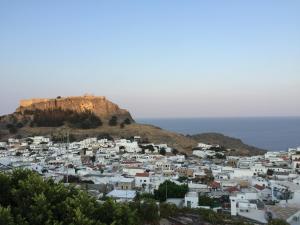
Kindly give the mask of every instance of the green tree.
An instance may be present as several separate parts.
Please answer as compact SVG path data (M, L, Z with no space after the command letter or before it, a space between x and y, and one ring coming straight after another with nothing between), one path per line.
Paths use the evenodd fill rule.
M0 205L4 206L8 206L10 204L11 200L11 181L10 177L5 174L0 173Z
M159 151L160 154L162 155L166 155L166 149L165 148L161 148Z
M177 184L171 181L168 180L159 185L159 186L158 190L154 190L154 194L156 199L162 202L163 201L165 201L167 197L170 198L184 198L185 195L188 191L188 186L185 184L181 185L177 185Z
M89 218L82 212L80 208L76 207L73 211L73 218L72 225L92 225L94 224L93 220Z
M0 225L12 225L16 224L14 222L13 216L12 216L10 207L6 208L5 208L1 206L0 207Z
M141 208L152 209L147 204L139 207L135 207L142 204L138 201L134 206L124 203L117 203L110 199L106 200L103 204L98 202L86 192L78 189L73 186L66 186L62 183L56 183L50 179L45 180L36 173L31 171L18 169L10 173L0 173L0 225L13 225L17 224L28 225L65 225L69 224L76 225L119 225L123 224L132 225L138 225L143 219L144 215L141 213L137 213L138 209L144 210Z
M30 224L50 224L53 218L52 211L50 210L51 208L51 206L48 201L44 193L39 194L35 195L33 197L32 205L28 206L30 207L29 220Z
M137 220L135 215L137 210L130 209L128 205L124 204L120 205L116 205L118 206L115 208L114 222L114 225L124 225L124 224L128 225L132 225L137 224Z

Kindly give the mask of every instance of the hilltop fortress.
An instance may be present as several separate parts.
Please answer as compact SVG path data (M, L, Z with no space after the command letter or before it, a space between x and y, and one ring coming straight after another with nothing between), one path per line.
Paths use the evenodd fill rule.
M45 110L59 108L63 110L70 110L78 112L82 112L87 110L92 112L96 115L102 119L108 119L112 116L116 116L121 119L129 118L132 122L133 120L130 114L127 110L121 108L116 104L108 100L103 96L99 96L86 95L82 96L60 97L54 98L37 98L22 100L20 101L20 105L16 111L21 113L28 109L32 111L37 110Z

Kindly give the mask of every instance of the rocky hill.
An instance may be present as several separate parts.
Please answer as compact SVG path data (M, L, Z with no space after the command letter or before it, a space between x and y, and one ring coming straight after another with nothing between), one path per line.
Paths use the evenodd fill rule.
M122 109L117 105L109 101L104 97L84 96L82 97L72 97L49 99L40 99L22 100L16 112L9 115L2 116L0 119L0 140L4 140L10 137L23 137L36 135L40 135L56 137L61 136L67 132L75 139L82 139L91 136L99 137L104 136L120 137L129 138L133 136L139 136L145 141L153 143L165 143L178 150L189 154L192 152L192 148L197 146L198 142L218 144L234 150L230 154L237 155L251 155L264 153L265 151L245 144L240 140L222 135L213 133L188 136L165 130L155 126L135 123L130 114L127 110ZM114 121L111 120L115 117Z
M56 109L58 108L64 110L70 110L75 112L79 112L89 111L93 113L100 118L104 120L109 119L113 116L117 116L118 118L123 119L129 118L132 122L133 120L130 114L127 110L119 108L119 106L113 103L102 96L87 96L66 97L59 97L52 99L35 99L21 100L20 105L15 112L23 113L27 111Z

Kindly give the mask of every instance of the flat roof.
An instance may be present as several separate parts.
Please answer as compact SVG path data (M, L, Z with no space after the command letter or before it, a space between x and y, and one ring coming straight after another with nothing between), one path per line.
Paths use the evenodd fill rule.
M136 195L136 191L132 190L115 190L117 189L113 190L107 194L108 197L119 198L124 198L131 199L135 197Z

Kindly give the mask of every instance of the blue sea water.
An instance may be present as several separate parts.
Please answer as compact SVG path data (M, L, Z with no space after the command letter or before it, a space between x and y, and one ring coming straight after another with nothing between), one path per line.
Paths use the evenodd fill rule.
M141 118L136 121L140 123L150 124L161 127L161 128L185 134L193 134L209 132L217 132L229 136L239 138L245 143L254 146L272 151L287 150L287 148L300 146L300 117L255 117L251 118L189 118L167 119L163 118L159 119L155 118Z

